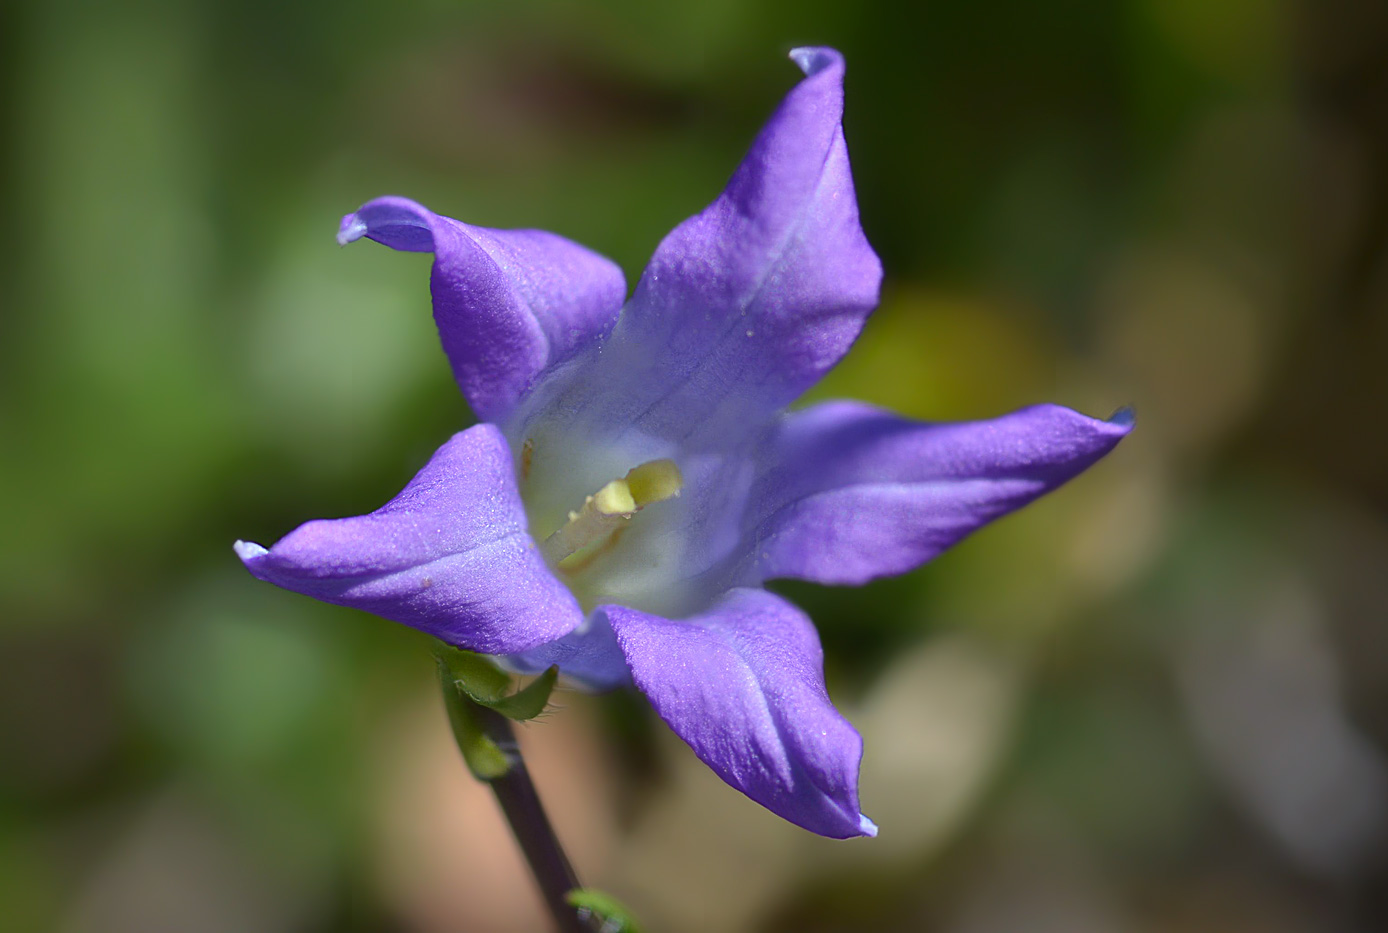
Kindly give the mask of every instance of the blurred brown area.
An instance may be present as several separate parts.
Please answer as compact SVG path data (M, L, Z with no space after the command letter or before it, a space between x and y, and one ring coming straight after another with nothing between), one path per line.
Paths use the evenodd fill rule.
M584 878L629 902L652 930L1141 933L1378 931L1388 926L1388 123L1388 7L1376 0L1067 0L1051 3L530 0L495 2L17 2L0 7L0 176L9 233L0 266L0 914L15 933L527 931L541 924L537 897L487 795L464 776L432 697L427 641L409 630L254 583L230 553L233 539L273 540L307 517L354 514L379 506L469 414L453 387L427 314L426 259L332 243L337 217L373 195L399 192L477 224L551 228L617 258L633 282L660 236L715 195L760 123L797 76L784 52L804 42L836 44L849 58L846 124L866 230L888 269L884 302L851 356L813 395L864 397L925 419L966 419L1051 400L1102 415L1125 403L1137 408L1137 432L1092 473L911 575L853 590L783 586L821 625L832 695L866 737L862 800L881 837L832 843L785 824L724 786L631 697L560 694L561 709L523 730L535 772Z

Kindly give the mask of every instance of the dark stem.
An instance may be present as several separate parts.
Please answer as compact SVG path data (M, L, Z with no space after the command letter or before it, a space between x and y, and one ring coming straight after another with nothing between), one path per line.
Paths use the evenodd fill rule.
M505 756L508 766L505 772L488 781L541 890L544 899L561 933L592 933L593 928L566 899L567 893L580 885L545 812L520 752L511 721L502 714L476 704L471 705L483 732Z

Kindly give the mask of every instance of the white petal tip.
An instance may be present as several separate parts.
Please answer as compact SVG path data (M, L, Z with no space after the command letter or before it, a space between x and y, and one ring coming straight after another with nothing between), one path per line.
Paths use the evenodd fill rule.
M866 815L860 814L859 821L859 830L862 835L870 838L878 836L878 826L871 820Z
M244 562L249 562L268 553L267 549L257 543L238 540L233 545L235 551L238 557Z
M345 216L342 220L336 239L339 245L344 246L361 238L368 230L367 224L359 218L357 214L353 213Z
M834 64L843 60L837 51L824 47L801 47L791 50L789 56L801 69L810 78Z

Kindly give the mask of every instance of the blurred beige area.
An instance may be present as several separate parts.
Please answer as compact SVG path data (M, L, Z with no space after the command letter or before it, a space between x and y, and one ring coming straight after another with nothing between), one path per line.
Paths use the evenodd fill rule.
M0 9L1 167L10 236L0 258L0 803L0 926L18 933L517 933L545 928L539 898L488 792L465 774L435 696L427 640L404 628L256 584L233 559L233 539L273 540L307 517L357 514L380 506L469 415L451 382L428 315L427 259L332 242L337 218L371 196L399 192L481 225L552 228L616 258L632 283L661 235L713 196L795 73L783 53L803 41L837 44L849 58L846 126L865 229L888 269L882 304L849 357L810 397L860 397L926 420L973 419L1048 400L1101 416L1132 404L1138 429L1091 473L909 575L855 589L778 586L819 624L831 695L863 734L862 806L882 829L877 840L825 841L785 823L725 786L634 697L558 693L556 709L521 731L535 777L582 878L629 903L651 931L936 931L940 933L1374 933L1388 927L1388 165L1388 10L1373 1L1137 0L1043 4L547 1L300 4L59 0Z

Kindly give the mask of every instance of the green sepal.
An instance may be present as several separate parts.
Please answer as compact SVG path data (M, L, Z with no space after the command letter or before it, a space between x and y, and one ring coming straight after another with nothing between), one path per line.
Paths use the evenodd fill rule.
M484 655L447 646L440 646L436 654L451 670L458 688L475 702L487 706L503 698L511 683L511 677Z
M566 893L566 902L588 916L583 918L596 920L602 933L640 933L640 929L628 908L610 895L592 888L577 888Z
M452 672L456 686L468 698L513 720L524 721L536 718L545 710L550 696L557 682L558 666L552 666L524 688L511 694L507 694L512 678L483 655L442 645L436 655Z
M536 718L546 709L551 694L557 682L558 672L557 666L551 666L525 687L513 694L494 701L482 704L514 720L525 721Z
M505 775L511 768L511 760L494 741L485 734L478 716L479 710L462 690L449 664L442 656L437 656L438 670L448 716L456 742L470 771L480 781L490 781Z

